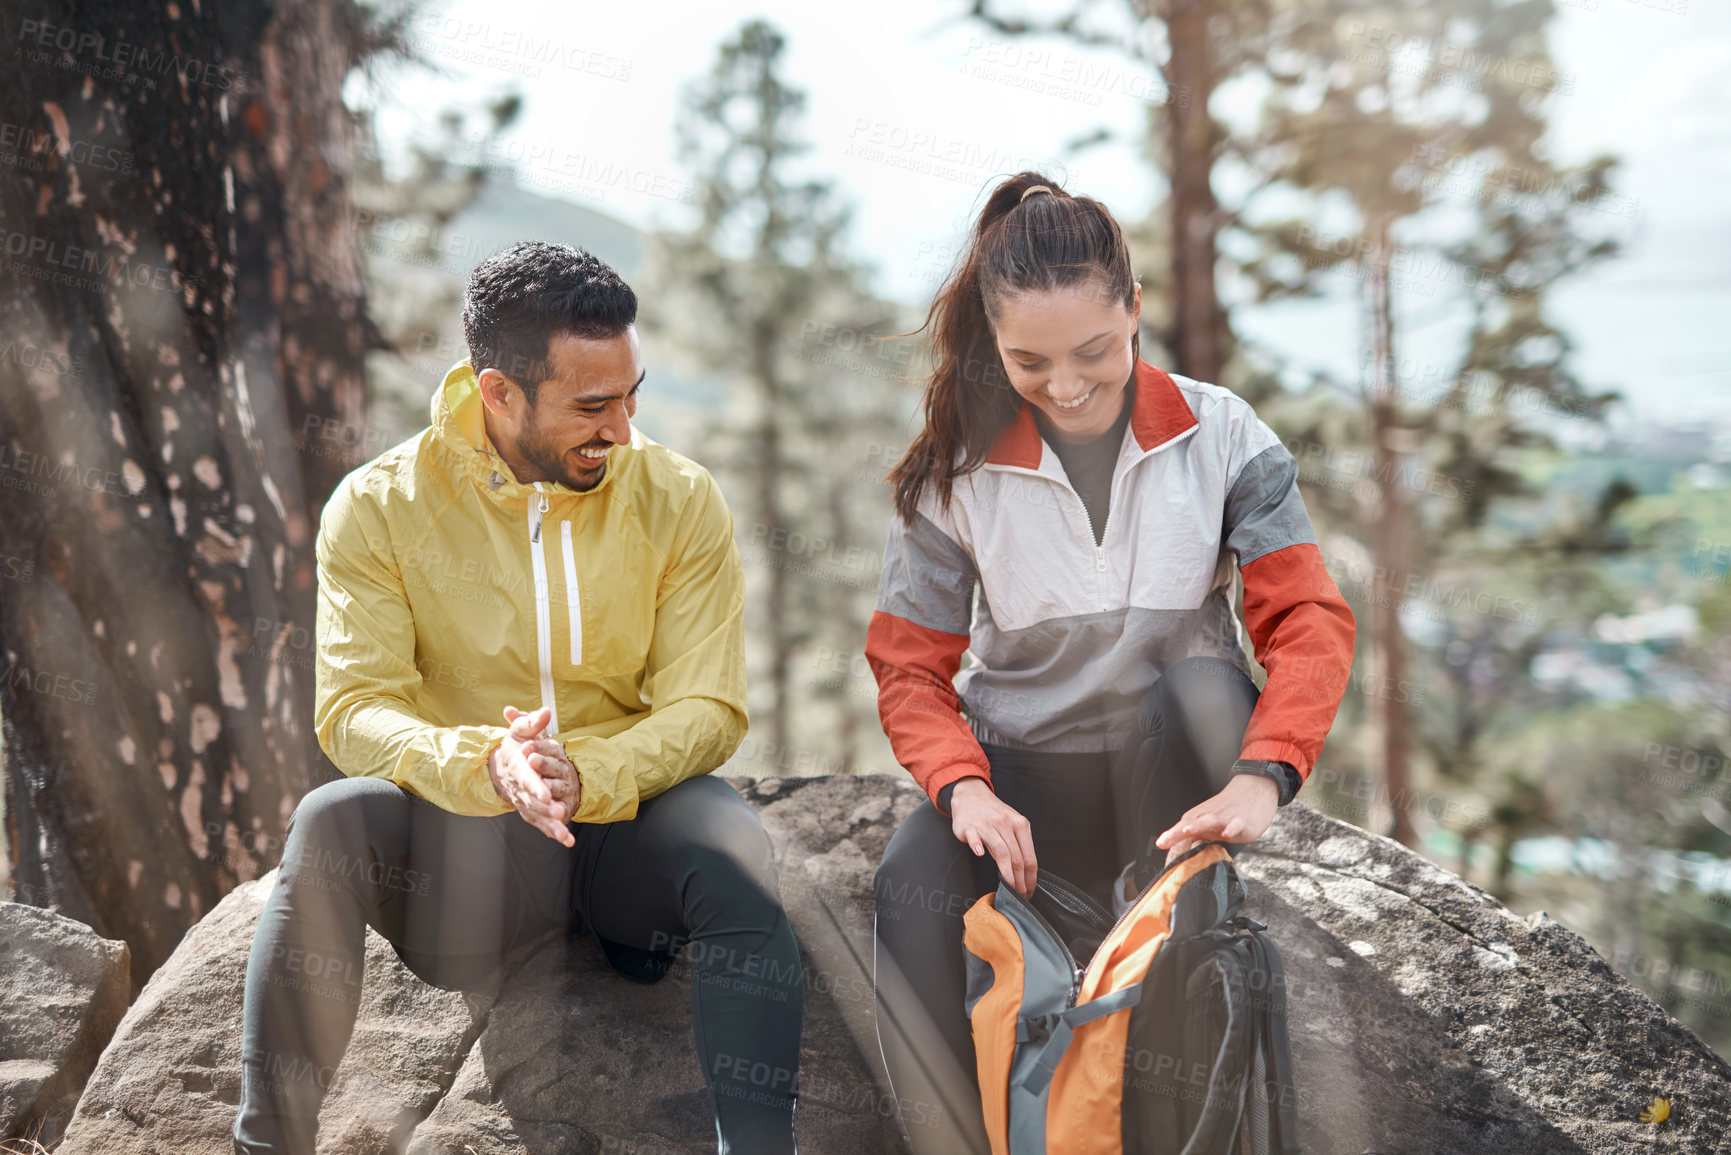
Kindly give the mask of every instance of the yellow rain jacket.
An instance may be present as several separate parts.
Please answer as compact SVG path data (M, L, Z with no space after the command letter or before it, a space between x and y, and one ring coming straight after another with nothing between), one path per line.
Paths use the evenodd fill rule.
M729 508L706 469L633 429L629 444L612 447L602 482L585 493L554 483L520 484L485 434L478 380L467 360L452 368L433 399L431 427L345 477L324 509L316 547L318 577L315 729L322 748L346 775L386 778L449 811L488 817L513 811L492 786L485 762L507 732L502 708L554 707L549 733L562 742L582 781L577 822L609 822L634 818L640 801L725 762L747 731L743 619L745 581Z

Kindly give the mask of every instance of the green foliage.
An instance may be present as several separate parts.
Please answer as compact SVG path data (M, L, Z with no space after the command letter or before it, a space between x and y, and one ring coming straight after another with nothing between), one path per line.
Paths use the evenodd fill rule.
M1270 397L1264 414L1300 453L1307 498L1338 554L1358 550L1361 570L1392 575L1377 596L1398 598L1399 617L1371 615L1360 646L1410 648L1411 699L1379 701L1382 724L1406 710L1438 784L1475 796L1498 851L1496 887L1506 889L1513 840L1553 821L1543 793L1521 768L1497 766L1488 742L1545 697L1528 680L1532 662L1559 630L1577 630L1616 603L1597 577L1600 563L1631 548L1617 515L1635 494L1620 476L1584 501L1549 493L1523 472L1561 423L1598 420L1614 394L1591 394L1570 369L1571 340L1547 316L1546 296L1555 285L1616 250L1604 203L1615 161L1603 156L1575 168L1553 165L1543 145L1549 102L1568 79L1555 72L1546 43L1551 5L1452 0L1445 4L1297 0L1281 7L1288 33L1274 50L1257 123L1228 161L1255 175L1236 219L1248 250L1237 255L1257 301L1333 293L1344 276L1364 286L1371 343L1356 380L1322 380L1298 398ZM1403 330L1421 310L1461 316L1463 335L1451 358L1402 357Z
M478 109L443 108L425 134L409 142L401 172L388 172L374 136L371 109L358 110L354 118L358 140L354 186L359 258L369 287L370 314L386 348L369 359L369 439L358 448L356 465L427 425L429 396L433 386L425 359L411 356L419 348L459 352L463 282L446 249L450 222L477 200L487 180L487 143L514 123L522 108L522 97L511 92Z

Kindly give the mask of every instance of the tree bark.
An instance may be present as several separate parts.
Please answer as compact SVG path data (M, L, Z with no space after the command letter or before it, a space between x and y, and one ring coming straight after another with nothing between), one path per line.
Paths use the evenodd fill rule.
M761 407L756 439L757 459L751 467L758 471L758 507L767 533L769 569L765 616L769 640L772 707L769 729L778 764L787 757L791 730L790 667L793 647L786 565L793 563L776 542L776 529L782 526L784 517L780 495L785 466L781 441L783 391L775 361L779 332L774 322L766 318L754 323L751 357L753 381Z
M859 711L855 708L848 688L852 679L851 658L841 677L842 690L838 697L837 743L840 751L840 762L835 772L841 774L857 773L859 756ZM854 541L854 528L849 513L845 483L835 478L827 478L832 541L844 544ZM863 639L864 629L860 630L848 596L851 587L839 587L837 592L843 619ZM844 645L836 648L845 655L849 648Z
M1171 54L1165 69L1170 89L1165 111L1170 167L1170 193L1167 206L1170 222L1174 305L1174 351L1177 372L1204 382L1219 383L1224 367L1225 319L1217 296L1215 272L1220 213L1210 180L1221 136L1208 109L1216 78L1215 45L1208 23L1215 10L1207 0L1169 0L1164 16Z
M311 736L313 537L324 499L348 463L318 450L351 443L363 400L362 355L370 339L348 212L347 117L339 96L356 19L349 1L138 5L106 0L62 6L64 17L22 22L0 85L0 115L24 131L19 163L0 188L5 274L0 285L0 476L12 491L0 503L0 553L13 560L0 601L0 712L4 719L8 832L19 899L60 909L131 945L135 990L171 952L183 932L237 882L264 872L280 857L282 830L295 801L316 782L335 775Z
M1376 562L1373 589L1373 634L1380 659L1381 691L1375 696L1383 741L1383 771L1391 813L1388 836L1410 847L1418 841L1409 815L1411 734L1405 698L1406 649L1400 614L1410 559L1406 541L1410 507L1401 490L1400 453L1397 442L1402 433L1395 401L1393 331L1389 277L1391 259L1389 219L1385 214L1378 226L1378 240L1371 253L1369 273L1373 381L1371 407L1379 511L1371 539Z

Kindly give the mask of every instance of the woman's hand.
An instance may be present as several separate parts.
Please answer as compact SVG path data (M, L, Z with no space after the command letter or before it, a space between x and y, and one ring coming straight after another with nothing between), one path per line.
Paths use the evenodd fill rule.
M968 844L977 857L990 851L1002 877L1024 896L1032 895L1036 878L1036 861L1028 818L1000 800L983 778L969 776L957 781L950 798L952 829L956 837Z
M1278 806L1280 788L1271 779L1253 774L1238 774L1217 794L1187 811L1178 822L1157 837L1154 844L1167 851L1167 860L1171 861L1202 841L1251 842L1260 837L1270 826Z

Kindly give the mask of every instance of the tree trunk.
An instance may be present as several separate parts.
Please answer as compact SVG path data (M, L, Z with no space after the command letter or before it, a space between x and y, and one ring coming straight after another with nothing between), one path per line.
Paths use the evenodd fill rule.
M781 441L782 391L774 360L778 333L772 322L763 321L756 324L752 352L753 375L762 409L757 439L758 505L765 533L769 565L765 628L768 634L773 708L769 727L778 765L788 756L791 705L789 672L793 647L790 638L787 573L777 530L784 523L779 491L784 470Z
M849 688L852 678L851 659L841 675L841 691L837 698L839 714L837 733L841 761L835 773L851 774L856 772L859 752L859 714ZM831 540L845 547L855 539L852 520L849 514L845 479L826 478L831 528ZM864 629L859 628L854 610L854 588L847 584L833 586L837 616L843 624L856 630L859 637L863 637ZM849 653L849 646L845 643L836 648L844 654Z
M1490 893L1501 902L1508 903L1512 896L1511 878L1513 866L1512 850L1521 830L1513 823L1504 823L1497 828L1496 854Z
M6 276L0 282L0 474L12 491L0 505L0 554L18 559L0 599L8 831L18 898L58 908L131 945L135 989L166 958L184 931L238 881L264 872L280 855L282 826L302 792L333 773L311 737L313 530L341 463L316 451L361 413L367 328L347 206L347 116L339 98L356 20L348 0L309 0L301 4L135 5L109 0L75 6L62 22L24 20L0 84L0 114L24 128L27 157L0 186Z
M1224 367L1225 320L1216 294L1215 273L1219 210L1210 180L1220 137L1208 109L1215 81L1214 39L1208 27L1215 10L1207 0L1169 0L1164 17L1171 53L1166 69L1170 92L1165 110L1170 166L1170 193L1167 206L1170 220L1174 307L1174 352L1177 372L1198 380L1218 384Z
M1472 882L1472 860L1474 851L1480 840L1480 832L1475 828L1461 832L1461 839L1457 858L1456 873L1464 880Z
M1372 541L1374 556L1373 638L1379 655L1380 692L1374 697L1383 740L1383 770L1391 814L1388 836L1410 847L1417 843L1409 812L1411 735L1405 696L1406 650L1400 615L1410 558L1406 537L1410 508L1400 488L1399 428L1395 403L1393 333L1389 279L1391 254L1388 216L1382 217L1369 271L1373 382L1371 405L1379 510Z

